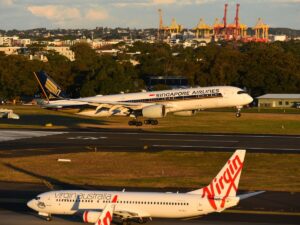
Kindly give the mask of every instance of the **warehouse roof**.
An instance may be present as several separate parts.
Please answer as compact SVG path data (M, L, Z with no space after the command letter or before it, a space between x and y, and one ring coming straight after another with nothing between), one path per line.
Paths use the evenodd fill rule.
M259 99L300 99L300 94L267 94L257 97Z

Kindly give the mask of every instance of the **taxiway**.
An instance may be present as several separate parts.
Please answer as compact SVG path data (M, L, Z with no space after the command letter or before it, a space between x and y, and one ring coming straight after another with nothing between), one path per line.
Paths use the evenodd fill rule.
M226 151L231 152L237 149L245 149L249 152L289 153L300 153L300 136L266 135L262 135L222 134L207 134L185 133L169 133L147 132L135 132L115 130L105 131L86 131L74 130L56 131L20 130L1 130L0 143L0 157L9 157L8 151L14 151L14 156L20 156L31 155L64 153L71 152L94 151L141 151L145 150L158 151L167 150L190 151Z

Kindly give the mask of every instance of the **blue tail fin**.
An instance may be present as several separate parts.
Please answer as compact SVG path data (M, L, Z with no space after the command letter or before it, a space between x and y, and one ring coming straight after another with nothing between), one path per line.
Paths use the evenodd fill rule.
M41 71L34 74L44 95L47 99L47 100L62 99L66 98L66 97L61 87L48 75L43 71Z

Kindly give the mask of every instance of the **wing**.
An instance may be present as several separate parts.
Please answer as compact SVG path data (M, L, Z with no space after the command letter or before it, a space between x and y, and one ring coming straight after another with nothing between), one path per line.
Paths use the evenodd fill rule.
M152 103L136 103L128 102L106 101L102 101L90 99L80 98L78 99L71 99L57 100L46 102L45 101L42 105L43 108L52 109L75 109L79 110L77 114L83 114L87 110L92 110L92 116L101 116L101 114L108 115L116 115L114 114L129 115L133 111L140 110L146 106L154 104Z
M145 218L149 218L150 216L149 214L141 211L131 211L124 210L120 211L115 211L114 214L116 216L123 219L127 219L131 220L129 219Z
M94 100L88 99L90 100L82 99L77 99L78 102L80 102L95 106L97 106L97 108L104 108L102 107L109 108L118 108L122 107L127 108L134 110L137 110L142 108L146 105L151 105L148 103L134 103L130 102L114 101L102 101Z

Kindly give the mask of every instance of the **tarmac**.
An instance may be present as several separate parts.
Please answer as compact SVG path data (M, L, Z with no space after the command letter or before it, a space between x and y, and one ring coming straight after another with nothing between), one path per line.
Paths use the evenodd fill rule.
M214 224L223 225L248 225L252 224L258 225L291 224L298 224L296 220L292 223L291 223L283 218L280 221L276 218L269 222L264 220L256 221L248 216L242 218L237 215L219 214L215 216L209 216L197 219L189 220L160 219L154 218L153 221L150 221L146 224L153 225L190 225L199 224L206 225L216 225ZM17 212L4 210L0 210L1 224L6 225L42 225L46 224L57 225L72 225L83 224L83 221L79 217L75 218L71 216L71 217L62 216L60 217L56 216L49 222L39 217L35 214L31 212L23 213L25 212Z
M46 154L53 154L101 150L102 151L142 151L146 150L159 151L167 150L182 151L197 151L232 152L237 149L245 149L249 152L270 153L300 153L300 136L268 135L234 134L209 134L187 133L168 133L152 132L111 130L107 131L100 130L92 131L73 130L57 131L21 130L0 130L0 157L10 157L9 151L13 151L13 157Z

